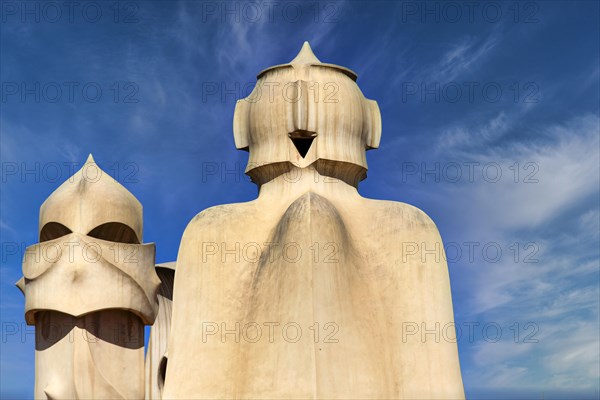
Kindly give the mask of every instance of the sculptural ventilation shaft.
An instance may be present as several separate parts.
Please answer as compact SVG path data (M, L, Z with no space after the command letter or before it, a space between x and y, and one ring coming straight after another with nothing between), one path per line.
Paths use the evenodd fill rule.
M234 117L235 146L250 152L247 173L259 187L259 197L251 202L218 206L202 211L188 225L181 240L176 270L164 398L362 398L460 398L464 397L456 343L430 335L421 335L423 329L433 330L454 322L450 286L441 238L434 223L423 212L407 204L366 199L357 194L358 182L367 176L366 150L379 147L381 123L377 102L365 98L355 82L357 74L345 68L319 62L306 42L297 57L288 64L268 68L259 74L257 85L248 98L238 101ZM437 254L425 256L422 251L403 253L404 244L415 244L421 249L437 249Z
M246 172L260 188L257 200L213 207L201 212L189 223L182 237L174 277L172 266L157 267L162 281L159 295L152 245L140 245L142 227L141 204L108 176L91 185L80 170L73 181L64 183L41 207L39 248L60 245L68 241L80 244L97 243L99 262L61 257L54 262L24 260L24 281L19 284L26 294L26 319L36 326L36 397L61 398L140 398L143 394L143 324L152 324L157 314L146 359L146 399L253 398L351 398L464 399L456 342L439 330L454 325L448 271L438 230L427 214L408 204L362 198L356 188L367 172L366 150L379 147L381 121L377 102L365 98L356 83L356 74L343 67L319 62L307 42L293 61L263 70L251 95L237 103L234 119L235 146L250 152ZM106 246L135 245L139 256L134 265L104 257ZM53 323L70 322L75 341L51 336ZM92 343L78 339L81 332L98 340ZM112 337L106 333L115 330L125 333Z
M142 206L133 195L98 167L91 155L83 167L57 189L40 207L40 243L27 248L23 263L23 277L17 284L25 295L25 322L36 327L36 377L34 394L36 399L134 399L144 397L144 325L152 324L158 311L157 292L160 281L154 270L155 244L142 244Z

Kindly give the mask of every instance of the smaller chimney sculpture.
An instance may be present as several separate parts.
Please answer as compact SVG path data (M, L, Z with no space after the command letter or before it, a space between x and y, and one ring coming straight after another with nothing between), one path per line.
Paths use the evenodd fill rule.
M144 326L154 323L158 310L157 292L160 282L154 268L155 244L142 244L142 206L134 196L105 172L100 169L90 155L83 167L51 194L40 208L39 235L40 242L26 249L23 264L23 277L17 284L25 296L25 317L27 324L36 326L35 389L35 399L139 399L144 397Z

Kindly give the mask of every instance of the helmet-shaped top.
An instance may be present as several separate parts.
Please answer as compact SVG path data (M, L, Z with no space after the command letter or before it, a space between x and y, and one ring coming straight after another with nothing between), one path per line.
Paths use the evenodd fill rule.
M237 102L234 118L234 135L237 148L249 151L249 160L246 172L259 185L288 170L291 165L302 168L313 164L327 175L341 178L353 184L365 178L367 169L366 150L378 147L381 133L381 119L377 102L365 98L355 81L357 76L353 71L337 65L321 63L306 41L297 56L289 63L270 67L259 73L256 86L248 97Z
M82 168L60 186L45 200L40 209L39 231L40 241L50 240L71 232L76 232L115 242L136 243L141 243L143 224L142 205L130 192L108 174L99 168L90 154Z

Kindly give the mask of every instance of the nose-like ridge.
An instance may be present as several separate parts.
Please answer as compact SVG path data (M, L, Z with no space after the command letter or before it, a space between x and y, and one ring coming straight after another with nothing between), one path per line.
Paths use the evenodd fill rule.
M24 277L29 280L35 279L44 274L47 270L56 265L64 262L75 257L74 249L78 247L82 247L82 236L73 232L55 239L35 244L27 248L23 260L23 269Z
M102 259L114 264L111 257L115 252L103 251L98 241L93 238L86 239L85 235L73 232L56 239L36 244L28 248L25 253L23 264L23 272L26 279L30 280L38 278L50 269L62 266L66 266L71 269L73 274L78 274L84 271L85 267L90 264L97 263Z
M56 239L37 244L28 248L23 263L23 281L21 285L26 297L26 320L31 324L35 324L35 314L40 310L53 310L75 316L103 309L127 309L138 315L144 323L150 324L155 320L158 304L155 297L160 281L154 269L155 244L135 244L111 242L74 232ZM65 286L70 285L70 290L64 293L49 295L48 288Z

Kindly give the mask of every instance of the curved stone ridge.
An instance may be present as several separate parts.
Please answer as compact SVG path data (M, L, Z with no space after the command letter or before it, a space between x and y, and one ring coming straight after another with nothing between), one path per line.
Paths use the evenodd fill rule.
M233 126L236 148L250 151L246 172L257 184L261 185L293 167L305 168L319 160L331 162L353 164L353 168L340 168L344 177L334 176L339 179L344 179L356 186L360 180L365 179L367 169L366 150L379 147L381 132L381 116L376 102L365 98L349 70L335 65L321 63L306 42L297 56L290 63L269 68L262 72L253 91L248 97L237 101ZM321 170L322 164L315 164L316 169Z
M37 244L28 248L23 261L24 289L26 295L25 314L27 323L31 325L35 324L35 314L44 310L54 310L77 317L93 312L106 309L124 309L136 314L146 324L152 324L159 308L156 299L158 277L153 269L155 249L154 244L127 244L110 242L75 233L57 239ZM55 290L69 283L69 289L64 291Z
M367 398L464 399L457 346L452 340L436 340L437 335L421 335L439 327L453 326L454 321L449 276L440 235L433 221L422 211L408 204L363 198L356 187L367 171L365 150L378 147L382 124L376 102L365 99L353 78L342 70L320 62L306 44L293 62L263 71L251 96L237 102L234 120L235 146L250 151L247 172L260 187L257 199L247 202L215 206L203 211L190 221L181 239L175 277L168 351L166 374L160 396L169 399L209 398L264 399L363 399ZM415 244L437 254L406 253L406 244Z
M97 165L91 153L83 166L53 192L41 206L40 211L39 229L41 234L43 227L50 223L59 223L72 231L87 234L95 228L108 223L118 222L130 228L135 234L135 243L141 243L143 230L142 205L130 192Z
M335 69L345 74L355 82L357 79L357 74L353 71L345 67L333 64L323 63L316 57L308 41L305 41L297 56L287 64L281 64L270 67L263 70L257 75L257 79L259 79L268 72L278 68L292 67L296 69L301 69L307 66L320 66Z
M152 324L157 316L159 305L157 295L160 281L154 269L155 257L155 244L142 244L142 206L134 196L99 167L90 154L82 168L54 191L41 207L39 230L40 243L27 247L23 261L23 277L17 285L25 295L25 315L27 323L36 326L36 373L35 398L142 398L144 394L144 325Z

